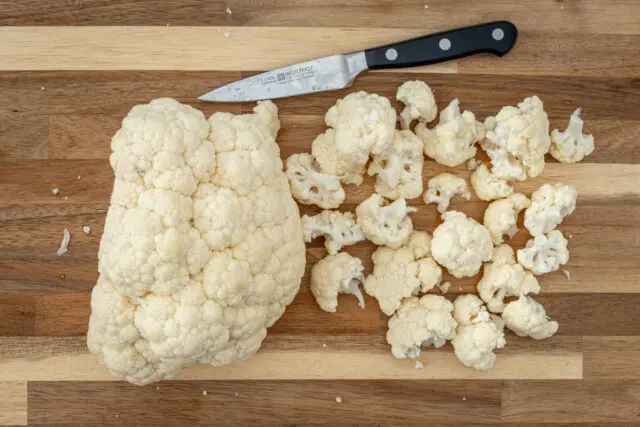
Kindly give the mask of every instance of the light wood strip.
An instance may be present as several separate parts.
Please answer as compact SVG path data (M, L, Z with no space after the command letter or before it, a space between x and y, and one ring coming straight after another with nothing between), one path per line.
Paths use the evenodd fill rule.
M0 381L0 425L27 425L27 383L16 381Z
M177 376L175 380L299 380L360 379L576 379L582 378L582 353L568 352L561 354L516 354L500 356L493 370L482 373L466 367L458 362L450 348L437 351L425 350L419 359L424 365L424 369L415 369L415 361L395 359L388 351L383 353L364 350L351 350L339 351L329 348L320 348L314 351L288 350L265 350L258 353L247 363L216 368L204 365L198 365L185 369ZM0 381L111 381L115 380L96 358L89 354L67 354L29 360L19 359L0 359Z
M266 70L339 53L346 53L423 35L424 30L408 29L381 29L377 30L342 28L335 29L294 27L290 28L226 27L0 27L0 70L193 70L242 71ZM417 72L457 73L457 62L453 62L413 69Z

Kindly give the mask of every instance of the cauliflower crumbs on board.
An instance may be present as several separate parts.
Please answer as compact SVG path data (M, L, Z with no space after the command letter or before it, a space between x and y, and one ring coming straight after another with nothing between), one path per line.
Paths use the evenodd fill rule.
M415 369L423 369L424 367L423 363L420 363L422 362L416 360L415 365Z
M339 396L335 398L335 401L338 403L342 403L342 398Z
M56 253L57 256L61 256L68 252L68 245L70 241L71 236L69 231L66 227L63 232L63 238L61 244Z
M56 195L59 194L60 191L59 188L54 188L52 189L51 190L52 194Z

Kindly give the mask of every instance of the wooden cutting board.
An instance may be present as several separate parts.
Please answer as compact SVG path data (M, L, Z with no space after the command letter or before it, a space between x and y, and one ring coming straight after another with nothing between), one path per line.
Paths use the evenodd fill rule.
M637 0L513 1L412 0L347 2L332 0L277 1L33 0L0 3L0 357L0 424L150 425L389 424L439 425L469 423L640 422L640 194L640 4ZM553 128L565 126L573 109L582 107L587 131L595 134L597 150L581 164L562 165L550 160L542 176L517 185L527 195L542 183L559 181L579 187L579 207L560 227L570 238L570 281L560 272L542 276L540 301L560 326L557 336L541 342L509 336L493 370L481 374L458 364L449 346L423 352L421 371L411 362L392 359L385 338L387 320L370 297L364 310L359 309L354 298L341 298L338 313L326 314L314 304L306 274L299 295L270 333L258 355L249 363L217 369L201 365L184 371L176 380L140 387L115 381L86 350L85 337L89 312L89 294L97 276L96 255L113 180L108 160L110 138L131 106L166 96L195 105L209 115L215 111L248 112L252 105L217 105L194 102L197 96L219 85L269 68L498 18L512 20L521 31L517 47L505 58L481 56L421 69L365 73L353 87L393 97L397 86L408 79L423 78L434 90L441 109L455 96L481 119L534 93L543 99ZM279 138L282 156L309 150L312 139L324 130L323 113L347 90L277 101L283 126ZM411 203L420 209L413 217L415 228L432 232L438 220L434 208L416 200ZM361 188L349 188L344 210L351 210L373 191L370 179ZM486 204L475 199L469 202L453 201L453 206L480 220ZM347 249L371 268L372 245L361 244ZM474 290L476 278L455 281L449 297ZM55 256L65 226L73 233L68 255ZM326 254L318 240L308 247L308 267ZM427 160L425 180L446 169ZM528 236L520 232L512 244L522 247ZM455 171L466 178L470 173L460 167ZM91 235L81 231L83 225L91 225Z

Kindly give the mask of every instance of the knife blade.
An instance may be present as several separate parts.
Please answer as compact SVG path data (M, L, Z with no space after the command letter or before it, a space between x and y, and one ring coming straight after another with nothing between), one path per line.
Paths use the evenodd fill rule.
M496 21L442 32L353 53L332 56L288 66L246 78L218 88L200 96L199 100L217 102L242 102L281 98L325 91L342 89L350 86L360 73L368 69L383 69L411 67L429 65L456 59L478 53L487 53L502 56L511 50L517 39L517 27L508 21Z

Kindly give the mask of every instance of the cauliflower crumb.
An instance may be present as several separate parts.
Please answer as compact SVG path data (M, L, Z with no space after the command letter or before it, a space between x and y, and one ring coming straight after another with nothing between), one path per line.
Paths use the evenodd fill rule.
M208 394L207 390L203 390L202 393L202 395L207 395Z
M343 401L341 397L339 396L338 395L335 399L336 402L338 403L342 403Z
M466 401L466 397L463 396L462 399L464 401Z
M69 198L70 197L66 196L65 195L64 200L69 200Z
M234 392L236 393L234 394L236 397L240 395L239 394L238 392Z
M81 179L81 175L77 175L76 178L76 180L80 180Z
M158 386L157 385L156 390L159 390L161 388Z
M91 227L88 225L86 225L82 227L83 232L87 234L90 234L91 230Z
M70 241L71 236L69 230L65 227L63 234L63 238L60 246L56 252L57 256L61 256L68 252L68 245Z
M570 281L571 279L571 275L569 271L564 269L562 271L565 277Z
M59 188L54 188L52 189L51 190L52 194L56 195L59 194L60 191Z
M228 7L226 9L226 14L231 15L232 13L231 9Z
M450 281L447 281L438 285L437 286L439 290L442 294L444 294L448 293L452 285Z
M327 348L327 344L325 343L323 343L322 346L323 348Z
M426 124L421 122L416 127L416 133L423 142L425 154L440 164L451 167L459 166L476 155L477 149L474 145L484 138L485 130L482 124L475 120L475 115L469 111L460 112L458 99L454 99L440 114L439 123L432 129L427 128Z
M225 31L224 33L224 37L227 38L229 38L231 34L229 31Z
M41 86L40 90L43 91L45 90L45 87L43 86Z
M442 173L429 180L427 190L424 195L424 200L425 204L437 203L437 211L441 214L445 213L449 205L451 200L454 196L458 196L468 201L471 197L466 181L459 177L449 173Z
M423 363L419 362L421 361L416 360L415 363L415 369L423 369L424 367Z

